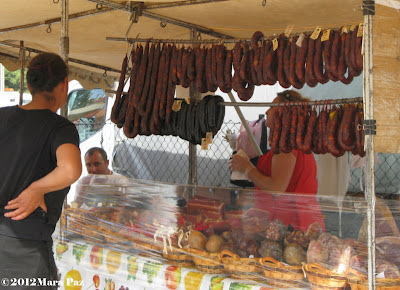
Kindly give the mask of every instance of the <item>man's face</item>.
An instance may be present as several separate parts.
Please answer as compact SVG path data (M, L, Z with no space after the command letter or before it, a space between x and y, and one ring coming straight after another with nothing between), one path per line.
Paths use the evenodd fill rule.
M100 152L95 151L92 155L86 155L85 158L85 162L87 170L89 174L109 174L108 166L109 162L109 160L105 161L100 153Z

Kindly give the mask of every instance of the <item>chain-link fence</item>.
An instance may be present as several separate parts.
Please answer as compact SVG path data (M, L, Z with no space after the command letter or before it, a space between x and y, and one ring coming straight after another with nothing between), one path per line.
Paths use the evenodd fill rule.
M107 122L100 133L100 143L91 146L102 146L111 157L113 170L124 175L135 178L175 183L187 183L189 168L189 142L173 136L138 136L133 139L126 138L121 129L116 128L111 122ZM224 123L221 129L215 137L208 150L201 150L201 146L196 146L197 158L197 176L199 185L208 186L232 186L230 179L229 159L233 151L229 144L224 138L228 130L237 134L240 128L240 123L229 121ZM400 194L400 154L389 154L377 153L375 171L375 190L378 195L385 198L393 198ZM349 154L350 164L360 167L349 169L351 174L348 193L356 194L363 191L365 184L365 178L363 172L363 160L351 160L352 156Z

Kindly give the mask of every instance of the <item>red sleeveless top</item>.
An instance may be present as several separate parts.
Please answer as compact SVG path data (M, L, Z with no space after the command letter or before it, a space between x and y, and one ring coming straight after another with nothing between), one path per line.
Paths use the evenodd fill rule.
M279 219L287 225L291 224L296 229L306 231L309 225L315 222L319 223L323 229L325 229L324 222L319 204L316 198L318 184L316 176L317 172L316 163L313 154L306 154L297 150L292 151L296 158L296 162L294 170L288 186L285 192L294 193L298 194L275 195L263 192L256 186L255 199L255 207L269 211L271 220L275 219ZM268 153L260 157L257 164L257 169L266 176L271 176L271 172L273 152L269 151Z

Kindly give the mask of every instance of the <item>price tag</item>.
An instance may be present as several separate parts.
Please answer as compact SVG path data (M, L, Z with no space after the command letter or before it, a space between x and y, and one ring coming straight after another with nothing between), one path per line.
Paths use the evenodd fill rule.
M213 135L212 132L207 132L206 135L206 140L208 144L212 144L213 139Z
M321 37L321 42L323 42L329 40L330 36L330 33L331 29L328 29L324 31Z
M362 23L360 23L358 28L357 37L362 37L363 35L363 28L364 24Z
M321 33L322 28L318 26L315 30L310 37L311 39L315 40L319 37L320 31Z
M341 34L346 33L348 33L348 26L346 25L342 27L342 29Z
M273 44L273 51L276 51L278 48L278 42L277 38L274 38L272 42Z
M294 26L295 25L288 25L286 28L284 35L287 37L289 37L291 33Z
M306 34L302 33L297 40L296 43L297 46L300 47L302 46L302 43L305 37L305 35Z
M354 31L356 27L357 26L353 24L350 28L350 31Z
M206 138L202 138L201 141L201 149L204 150L208 150L208 144Z
M180 111L182 103L182 100L174 100L172 108L172 110L176 112Z
M190 97L185 97L185 100L188 105L189 103L190 105L191 101Z

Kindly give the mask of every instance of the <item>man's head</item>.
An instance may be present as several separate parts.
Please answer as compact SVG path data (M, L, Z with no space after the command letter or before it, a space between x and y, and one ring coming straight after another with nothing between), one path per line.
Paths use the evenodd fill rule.
M101 148L97 147L93 147L86 152L85 157L85 162L87 170L89 174L102 174L109 175L113 173L108 169L109 161L107 158L107 155L105 151Z

